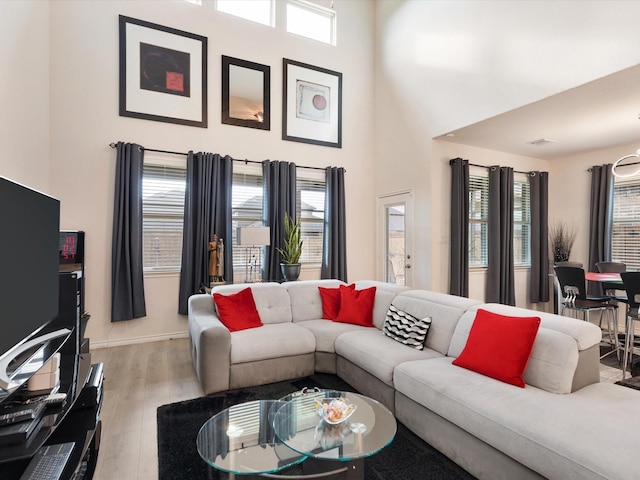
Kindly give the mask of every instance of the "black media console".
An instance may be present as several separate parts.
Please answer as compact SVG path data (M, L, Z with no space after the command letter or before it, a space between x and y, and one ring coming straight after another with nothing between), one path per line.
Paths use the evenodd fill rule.
M20 479L32 459L43 446L73 443L73 449L59 478L63 480L74 480L91 479L95 470L100 442L101 429L100 412L102 404L103 363L92 364L88 338L83 337L89 316L84 312L84 232L60 232L59 316L48 328L54 330L67 327L72 332L59 347L60 359L60 385L58 391L67 394L65 404L46 407L42 424L26 442L0 446L0 477L4 480ZM26 384L3 401L0 406L9 402L16 404L33 396L34 392L27 391Z

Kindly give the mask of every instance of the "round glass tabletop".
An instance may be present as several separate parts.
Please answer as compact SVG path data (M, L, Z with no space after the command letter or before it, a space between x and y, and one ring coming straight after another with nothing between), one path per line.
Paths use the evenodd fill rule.
M389 445L395 436L397 428L396 420L390 411L381 403L369 398L355 393L315 389L302 394L296 393L281 399L282 405L278 407L274 417L273 425L275 434L283 443L294 450L310 457L346 461L367 457L372 455ZM331 423L330 419L322 416L322 403L331 403L331 399L339 399L351 405L349 418L339 423Z
M276 437L274 433L273 423L276 412L287 403L277 400L259 400L233 406L213 416L200 429L196 441L198 453L207 463L217 469L235 474L245 474L272 473L302 462L307 456L291 449Z

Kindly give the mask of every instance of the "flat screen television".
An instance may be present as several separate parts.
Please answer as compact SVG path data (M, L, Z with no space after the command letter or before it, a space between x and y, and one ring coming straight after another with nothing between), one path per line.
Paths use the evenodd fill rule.
M57 330L52 333L46 327L58 317L59 291L59 230L60 204L59 200L0 176L0 388L7 390L15 386L12 378L25 362L51 339L62 336L70 331Z

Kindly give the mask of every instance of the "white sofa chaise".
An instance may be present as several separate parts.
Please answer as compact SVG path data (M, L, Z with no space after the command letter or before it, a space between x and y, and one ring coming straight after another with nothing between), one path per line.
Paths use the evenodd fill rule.
M552 314L481 302L455 296L370 281L355 282L357 290L376 285L372 328L322 319L322 301L317 287L335 288L344 283L334 280L216 286L214 292L229 294L251 287L263 327L230 333L217 317L211 295L197 294L189 299L189 333L194 367L205 394L306 376L316 372L336 373L359 392L384 402L406 426L479 479L547 478L560 479L632 479L638 476L634 469L634 453L640 437L640 393L628 388L599 382L599 360L600 328L589 323ZM509 316L538 316L541 321L524 377L526 388L519 388L451 364L463 351L478 308ZM432 321L423 351L399 343L381 333L387 310L391 304L417 318L431 317Z

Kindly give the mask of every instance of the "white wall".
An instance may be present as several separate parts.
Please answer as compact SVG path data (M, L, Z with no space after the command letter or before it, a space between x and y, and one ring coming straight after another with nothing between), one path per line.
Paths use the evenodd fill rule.
M256 160L273 159L293 161L300 165L323 167L331 165L346 167L349 280L373 277L373 246L358 240L374 236L374 214L361 208L363 200L373 203L372 150L370 139L373 126L373 59L373 9L370 2L336 2L339 30L337 47L286 34L281 23L275 29L216 12L212 8L213 1L201 6L179 1L59 1L51 2L51 161L56 166L51 176L52 189L62 200L61 224L64 229L86 230L86 308L92 315L87 332L94 346L151 340L186 333L186 317L177 316L178 276L145 278L147 317L114 324L110 322L110 268L115 151L107 146L111 141L131 141L150 148L183 152L190 150L228 154L235 158ZM208 37L209 128L205 129L118 116L118 18L120 14L198 34ZM281 140L282 57L343 72L343 148L337 149ZM271 131L265 131L220 124L222 54L271 66ZM278 2L278 13L282 14L283 2Z
M3 34L0 46L0 143L2 150L0 157L0 175L52 195L49 185L49 4L45 2L28 1L8 1L0 2L0 30Z
M640 2L608 1L463 1L377 0L376 7L375 113L376 194L411 189L415 191L414 287L447 291L445 241L449 231L448 167L444 161L459 155L457 147L432 144L432 138L640 63L640 52L636 47L640 39L640 31L635 24L640 15ZM521 166L514 160L513 167L520 171ZM567 185L555 185L565 191Z

